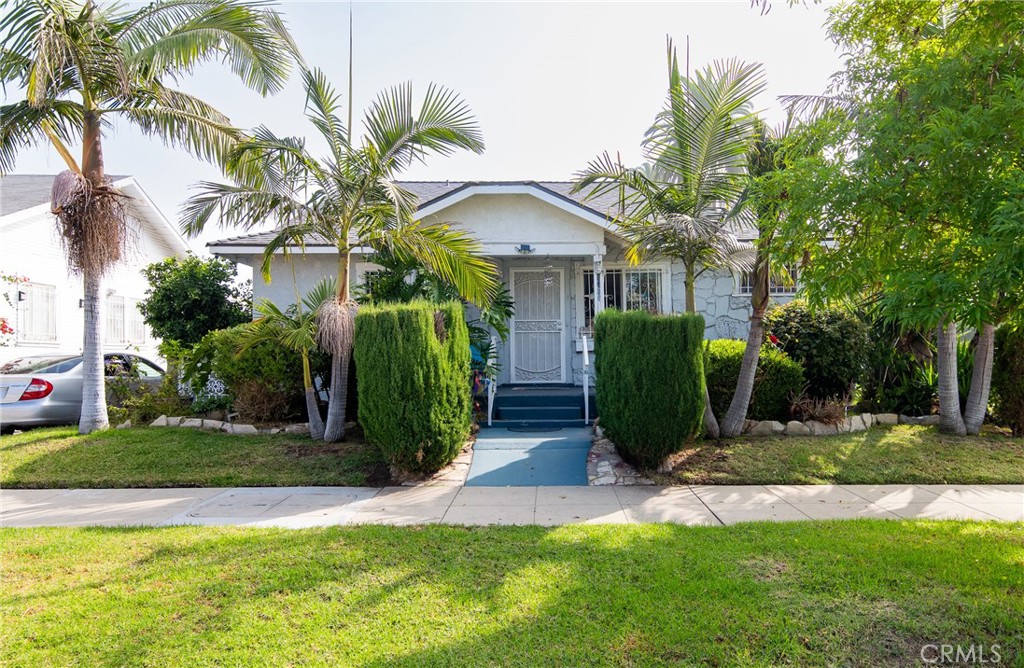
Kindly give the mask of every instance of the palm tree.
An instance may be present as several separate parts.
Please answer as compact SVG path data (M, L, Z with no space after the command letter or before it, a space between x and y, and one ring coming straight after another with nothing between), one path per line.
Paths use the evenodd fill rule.
M0 106L0 174L12 171L19 150L49 142L68 166L54 181L52 206L71 269L82 276L84 289L83 406L78 431L85 433L108 427L100 337L100 289L102 276L122 257L132 203L107 180L101 142L118 118L169 144L220 163L239 136L227 118L207 103L171 86L179 77L210 61L224 61L245 83L262 94L277 92L286 80L291 63L299 55L279 16L261 2L241 0L161 0L132 11L118 4L97 5L93 0L7 0L0 5L5 15L0 20L0 82L25 91L25 99ZM81 163L76 161L69 147L82 142Z
M614 192L618 201L617 224L630 244L626 259L639 264L649 255L655 254L679 260L684 265L686 312L695 312L695 281L704 272L719 269L746 271L753 267L755 251L752 245L738 241L730 228L747 214L740 200L746 183L746 160L753 136L755 116L751 109L752 99L766 87L762 66L733 60L715 63L691 76L681 76L676 53L670 38L667 42L669 82L668 100L643 141L644 166L631 169L605 152L578 174L574 191L589 190L588 198ZM705 422L709 435L718 437L718 425L705 393Z
M276 233L263 252L261 271L265 281L270 282L274 255L292 248L302 249L308 237L320 238L337 248L337 286L335 297L319 309L319 334L322 345L332 354L331 392L324 438L330 443L344 437L345 409L356 305L351 296L349 282L350 254L355 247L369 247L401 260L414 260L445 281L456 286L465 298L480 304L489 302L499 286L493 264L476 254L480 246L471 237L444 224L425 224L415 219L416 197L393 180L402 170L431 153L447 155L459 149L483 152L481 133L466 104L451 90L430 84L418 111L414 109L412 85L406 84L381 92L364 114L365 136L356 144L351 139L351 108L347 125L339 116L340 99L320 70L302 72L307 96L306 115L329 149L321 160L311 155L302 139L276 136L268 128L260 127L230 155L227 172L233 184L201 183L183 211L182 224L187 233L198 234L217 213L220 225L250 229L272 218L278 222Z
M721 424L721 435L727 437L737 437L742 431L753 390L761 347L764 340L763 320L770 298L770 281L773 275L770 250L773 234L771 220L778 215L775 207L769 202L761 200L755 196L751 199L749 191L743 198L756 219L759 234L756 244L756 255L753 268L753 288L751 294L751 304L752 308L746 345L734 394ZM747 174L752 181L771 172L776 169L776 159L784 131L772 131L759 119L755 124L755 139L749 155Z
M324 435L324 424L320 414L310 366L309 354L317 349L317 314L320 308L332 298L336 289L336 281L331 277L325 277L318 282L312 291L285 310L281 309L268 299L261 300L255 307L260 317L244 326L244 335L238 352L241 353L260 343L269 342L299 353L302 359L304 392L311 436L315 439L322 439Z

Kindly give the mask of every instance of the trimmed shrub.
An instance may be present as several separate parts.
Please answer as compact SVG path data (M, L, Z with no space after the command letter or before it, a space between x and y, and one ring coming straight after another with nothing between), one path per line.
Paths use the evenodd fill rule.
M645 312L605 310L595 320L595 347L596 397L601 426L625 458L643 469L654 469L669 455L680 450L701 431L704 405L704 363L703 346L704 320L698 315L655 316Z
M1007 325L996 330L992 386L992 391L995 408L994 414L998 421L1011 427L1015 436L1024 436L1024 327L1013 331Z
M802 366L772 344L765 344L761 350L753 391L747 417L753 420L788 420L793 399L799 395L805 384ZM719 339L707 342L708 354L706 364L706 378L712 406L716 416L721 417L725 415L734 394L746 345L745 340Z
M224 383L226 393L231 397L233 407L244 421L267 422L282 421L294 414L304 413L301 355L267 341L253 346L241 354L237 353L242 337L241 326L209 332L195 347L184 365L185 377L197 393L203 389L211 375Z
M825 308L810 310L805 302L797 300L770 310L765 317L766 332L778 339L778 345L793 359L803 366L808 396L819 399L836 398L849 396L851 386L863 379L869 348L867 326L851 313L837 308Z
M408 304L395 304L361 307L356 317L354 354L356 363L359 419L368 441L380 449L389 463L403 472L430 473L439 470L455 458L469 436L471 413L470 361L469 339L461 303L434 304L415 302Z

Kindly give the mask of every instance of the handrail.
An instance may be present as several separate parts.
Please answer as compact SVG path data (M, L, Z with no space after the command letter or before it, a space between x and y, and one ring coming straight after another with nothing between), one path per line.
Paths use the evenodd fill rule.
M582 343L583 365L584 370L583 377L583 385L584 415L585 425L589 423L589 353L586 333L582 334Z
M489 427L492 426L492 419L494 403L494 399L496 394L496 378L488 377L486 379L488 390L488 408L487 423ZM489 356L487 362L487 367L489 370L494 368L497 360L496 354L497 346L497 337L491 336Z

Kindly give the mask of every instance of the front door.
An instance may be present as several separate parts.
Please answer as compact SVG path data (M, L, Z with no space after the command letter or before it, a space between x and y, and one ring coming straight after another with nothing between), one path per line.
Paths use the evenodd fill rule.
M511 383L565 383L565 353L563 320L564 314L564 276L562 267L541 269L511 269L512 295L516 307L512 321L511 373Z

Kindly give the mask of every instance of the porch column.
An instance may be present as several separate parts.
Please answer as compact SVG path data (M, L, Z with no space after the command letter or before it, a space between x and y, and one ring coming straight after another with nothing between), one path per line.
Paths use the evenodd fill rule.
M604 284L603 254L597 253L593 255L594 303L594 312L595 316L603 311L605 305Z

